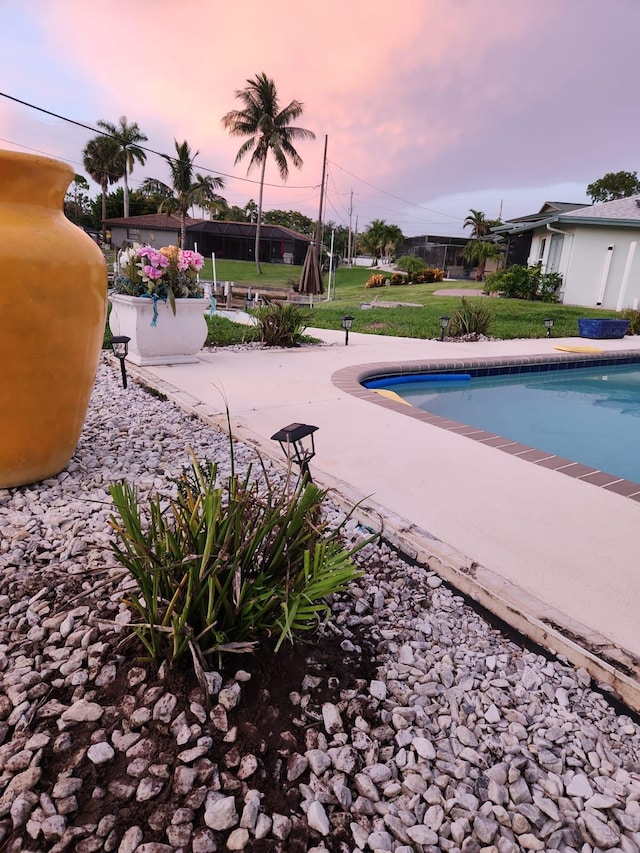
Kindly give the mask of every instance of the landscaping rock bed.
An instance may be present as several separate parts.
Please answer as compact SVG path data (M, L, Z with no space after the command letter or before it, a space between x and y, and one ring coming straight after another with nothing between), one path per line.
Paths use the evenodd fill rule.
M521 850L640 851L640 731L634 719L615 710L605 695L593 690L587 673L522 647L493 627L428 568L408 564L386 545L369 545L358 555L362 579L334 602L331 619L316 642L283 649L281 656L241 657L207 673L206 691L185 668L155 667L143 658L128 629L131 615L121 601L128 584L108 551L109 482L126 477L144 491L168 492L168 481L188 465L187 444L202 458L217 459L223 476L229 469L228 439L135 383L122 390L117 368L105 360L101 365L85 429L69 469L44 483L0 492L0 848L4 851L108 851L148 853L227 851L454 851L514 853ZM250 448L236 444L236 460L245 467L256 457ZM354 542L364 533L351 521L346 534ZM338 521L342 510L332 505L326 510Z

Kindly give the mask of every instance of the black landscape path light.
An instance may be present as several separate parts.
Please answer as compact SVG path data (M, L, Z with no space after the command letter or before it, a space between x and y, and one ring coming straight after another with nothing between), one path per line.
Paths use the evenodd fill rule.
M439 317L440 335L440 341L444 341L444 334L447 327L449 323L450 319L447 315Z
M549 338L551 337L551 331L553 327L554 323L554 319L552 318L545 318L544 321L543 321L547 331L546 333L546 337Z
M130 341L130 337L126 336L113 336L110 341L114 355L120 360L123 388L127 389L127 379L125 361L128 351L128 345Z
M282 428L273 435L271 439L279 442L284 454L289 461L297 464L300 468L302 478L312 482L308 463L315 455L314 433L318 430L318 426L296 423L292 423Z
M354 318L348 315L344 315L341 319L343 329L345 330L345 345L348 345L349 341L349 332L352 326Z

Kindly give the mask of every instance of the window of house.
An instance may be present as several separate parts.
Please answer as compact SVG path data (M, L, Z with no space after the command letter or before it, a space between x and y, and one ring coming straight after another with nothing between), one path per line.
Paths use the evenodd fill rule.
M564 235L554 234L551 239L546 271L550 273L558 272L559 270L564 238Z
M539 240L538 253L537 262L542 263L544 259L545 250L546 246L547 239L548 238L544 237Z

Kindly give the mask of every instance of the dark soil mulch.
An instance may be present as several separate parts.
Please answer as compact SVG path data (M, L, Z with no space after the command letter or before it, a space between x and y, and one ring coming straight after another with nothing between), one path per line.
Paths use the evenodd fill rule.
M165 667L161 679L156 666L139 658L139 647L130 642L123 648L106 650L105 661L117 662L117 677L110 685L96 690L93 699L107 709L97 724L82 724L71 729L71 748L54 754L50 746L43 751L40 790L50 792L59 774L64 771L84 781L77 795L79 809L68 816L69 826L96 824L104 815L115 814L120 835L128 826L139 825L143 829L145 841L168 842L164 831L178 807L194 809L194 829L204 826L201 802L210 788L235 796L238 813L242 813L244 792L249 788L263 791L262 807L267 814L280 813L293 818L292 836L283 844L272 838L250 841L245 850L249 853L265 853L282 849L301 853L321 841L301 817L299 784L309 780L309 771L291 783L286 780L287 756L306 752L305 734L308 729L323 731L321 703L332 702L346 709L343 690L360 692L376 674L373 646L364 635L351 638L358 651L345 652L341 646L343 637L326 634L307 644L284 644L277 655L265 648L255 655L229 656L222 676L225 681L241 669L251 674L251 679L243 683L240 704L228 713L229 727L238 727L232 743L208 720L201 724L190 710L191 701L203 702L203 693L190 666ZM156 695L149 707L167 690L179 698L173 717L185 710L188 724L199 723L202 733L213 738L213 746L204 757L193 763L200 775L190 796L175 795L171 783L179 752L195 745L179 746L167 725L153 720L141 728L142 737L150 740L148 759L151 766L168 765L167 777L161 793L147 802L118 798L108 788L110 782L138 783L126 773L130 760L122 752L110 763L96 767L86 758L86 750L93 741L108 738L113 730L122 728L122 717L143 704L143 694L156 688ZM346 818L324 843L330 851L342 851L351 839ZM258 770L243 784L234 775L241 756L251 753L258 759ZM147 681L131 689L127 677L133 666L146 668ZM59 733L48 721L35 719L33 731L51 730L52 742ZM57 696L53 690L46 698L68 703L74 700L67 690ZM291 700L291 694L311 694L305 709ZM302 687L307 674L321 679L316 687ZM219 850L224 844L224 836L219 835Z

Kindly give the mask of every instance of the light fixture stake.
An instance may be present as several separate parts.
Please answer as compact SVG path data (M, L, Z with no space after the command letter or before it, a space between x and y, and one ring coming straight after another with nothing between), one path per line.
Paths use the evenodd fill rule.
M444 334L447 327L449 323L450 319L447 315L439 317L440 335L440 341L444 341Z
M278 441L287 460L296 464L300 467L301 476L304 481L313 482L309 469L309 462L315 455L314 433L318 430L318 426L296 423L292 423L282 428L271 436L272 440ZM305 446L303 442L305 438L310 438L310 446Z
M125 362L128 352L128 345L131 339L127 336L113 336L110 341L113 352L120 362L123 388L127 389L127 379Z
M345 346L348 346L349 340L349 330L351 329L354 318L349 315L344 315L341 319L343 329L345 330Z

